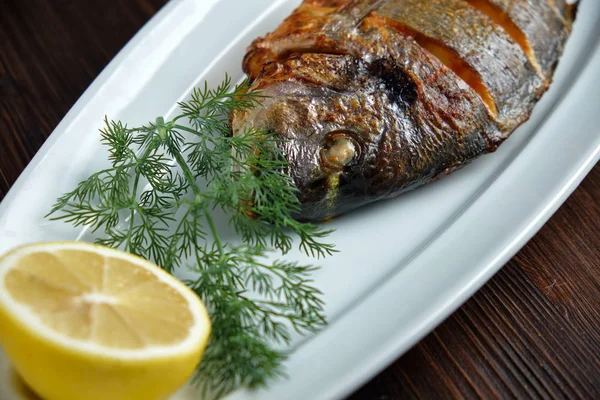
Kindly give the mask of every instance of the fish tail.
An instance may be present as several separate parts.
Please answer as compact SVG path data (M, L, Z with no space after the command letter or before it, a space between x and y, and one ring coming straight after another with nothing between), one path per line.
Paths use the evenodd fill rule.
M351 0L338 12L350 17L351 20L354 25L358 25L365 17L382 6L386 0Z

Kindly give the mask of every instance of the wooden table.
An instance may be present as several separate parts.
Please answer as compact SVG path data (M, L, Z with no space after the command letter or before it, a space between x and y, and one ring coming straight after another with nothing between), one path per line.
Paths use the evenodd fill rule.
M411 398L577 398L600 399L600 165L597 165L574 193L542 229L488 284L438 328L392 365L351 396L351 400L368 399L385 400ZM57 124L102 69L148 19L164 4L164 0L3 0L0 9L0 201Z

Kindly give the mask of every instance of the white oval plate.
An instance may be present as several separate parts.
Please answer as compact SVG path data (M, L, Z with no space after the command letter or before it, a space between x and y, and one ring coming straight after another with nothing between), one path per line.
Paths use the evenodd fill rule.
M335 399L350 393L396 359L459 307L523 246L563 202L600 158L600 49L600 1L584 0L551 89L536 107L530 120L510 137L496 153L484 156L456 174L399 197L355 212L330 223L337 230L333 237L341 253L324 261L316 277L317 285L324 291L330 325L315 336L294 341L295 352L286 364L289 378L272 383L268 389L252 393L243 390L230 396L236 399ZM106 163L106 154L100 145L98 129L105 115L132 124L145 123L159 115L172 116L176 102L187 97L193 87L204 80L218 84L226 72L236 79L242 77L241 62L246 47L254 38L273 29L299 4L299 0L204 0L170 1L118 54L63 119L0 204L0 253L25 242L79 238L82 232L61 223L51 223L42 218L56 198ZM9 364L0 353L0 399L9 400L22 398L12 390ZM176 398L198 398L191 389L185 389ZM289 256L305 262L304 257L296 252Z

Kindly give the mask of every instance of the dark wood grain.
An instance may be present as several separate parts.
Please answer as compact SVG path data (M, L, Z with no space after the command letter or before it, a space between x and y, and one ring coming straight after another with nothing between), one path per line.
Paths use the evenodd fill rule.
M349 398L353 400L369 399L382 400L420 398L573 398L600 399L600 166L596 166L575 192L543 228L487 285L437 329L392 365ZM133 35L166 1L160 0L99 1L83 0L2 0L0 8L0 200L60 120L102 69Z

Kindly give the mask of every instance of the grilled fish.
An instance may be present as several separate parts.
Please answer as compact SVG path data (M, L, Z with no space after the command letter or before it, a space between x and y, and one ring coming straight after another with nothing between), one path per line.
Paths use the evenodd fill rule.
M305 0L278 28L250 44L242 66L252 81L251 90L259 90L266 96L260 107L233 117L232 132L238 134L248 128L267 130L283 140L281 145L289 163L289 173L298 189L302 208L298 219L316 221L328 219L381 199L389 198L441 177L464 166L480 155L494 151L517 127L528 119L533 107L547 89L575 17L576 8L562 0Z

